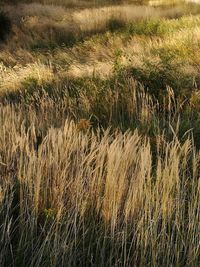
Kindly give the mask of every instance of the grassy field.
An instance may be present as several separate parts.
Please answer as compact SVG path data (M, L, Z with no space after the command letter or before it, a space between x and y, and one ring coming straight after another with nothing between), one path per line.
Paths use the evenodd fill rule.
M0 16L0 266L33 267L37 266L90 267L142 267L146 266L161 267L182 266L195 267L200 265L200 95L200 5L179 3L175 2L170 5L148 5L142 1L136 4L113 1L33 1L28 0L2 4Z

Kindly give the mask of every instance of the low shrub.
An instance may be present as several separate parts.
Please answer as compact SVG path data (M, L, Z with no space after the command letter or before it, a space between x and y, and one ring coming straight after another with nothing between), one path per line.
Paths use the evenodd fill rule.
M110 19L107 23L107 29L112 32L119 30L125 27L126 25L126 24L123 20L113 17L114 18L110 18Z
M11 30L11 21L9 17L8 18L7 14L2 11L0 11L0 41L5 41L8 35L10 34Z
M127 28L129 34L147 35L161 35L163 31L161 24L159 20L151 19L149 20L145 20L137 22L132 23L128 26L128 30Z

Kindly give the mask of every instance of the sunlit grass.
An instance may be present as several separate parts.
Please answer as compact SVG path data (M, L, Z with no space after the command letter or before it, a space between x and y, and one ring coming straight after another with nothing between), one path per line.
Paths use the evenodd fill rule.
M90 1L40 0L36 3L26 4L19 6L5 5L5 9L12 22L12 31L1 45L0 58L0 266L70 266L100 266L133 267L144 266L199 266L200 260L199 230L200 222L200 183L199 179L200 161L200 95L198 90L200 85L200 22L199 15L185 15L185 9L166 7L150 7L126 5L107 5Z
M165 134L156 136L156 153L152 151L149 139L141 136L138 132L115 133L111 134L108 130L98 135L88 130L88 123L82 121L77 124L67 119L59 129L50 128L41 140L38 124L41 116L31 107L28 112L31 119L30 124L24 118L23 110L8 106L0 108L1 128L0 140L1 154L1 202L0 209L2 221L2 238L9 246L4 245L1 250L1 264L6 266L12 264L23 266L30 264L38 267L46 261L50 266L55 265L65 266L66 259L68 266L76 266L80 264L93 264L103 266L111 266L120 261L120 266L158 264L162 266L190 264L197 267L199 254L199 219L200 187L198 178L199 156L189 138L182 144L177 140L175 133L171 142L165 140ZM13 258L9 257L12 248ZM108 248L113 253L107 253Z

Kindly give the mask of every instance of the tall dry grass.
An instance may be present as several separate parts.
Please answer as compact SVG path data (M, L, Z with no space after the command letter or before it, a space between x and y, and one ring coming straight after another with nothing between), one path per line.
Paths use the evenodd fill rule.
M1 46L6 49L0 52L1 63L0 68L0 266L32 266L63 266L100 267L186 266L197 267L200 263L200 152L196 147L200 136L193 136L193 130L199 133L199 105L198 80L194 80L191 87L187 87L186 73L191 73L191 77L199 78L199 18L195 17L145 24L146 22L132 24L132 32L108 33L102 36L92 38L71 49L58 46L51 51L48 46L39 46L42 38L47 44L60 40L59 46L65 40L76 35L97 33L105 30L109 21L118 18L120 22L126 23L154 16L168 15L167 11L160 12L148 7L145 14L140 6L132 10L128 6L78 10L71 12L65 8L35 4L3 7L10 13L17 26L13 26L14 36L10 39L17 41ZM177 96L168 85L170 81L185 84ZM99 71L107 74L110 78L100 79L90 66L99 61ZM137 77L149 83L144 87L133 79L134 66L139 71ZM146 37L158 27L165 30L163 39L155 34ZM81 63L87 76L83 79L83 71L79 70L78 59ZM147 92L147 87L150 92L157 94L162 90L158 100ZM40 51L31 51L36 42ZM71 75L80 78L68 78L71 70ZM145 28L148 24L148 32Z
M57 117L49 111L55 110L57 104L44 97L39 106L32 106L26 107L22 104L14 105L9 104L0 106L0 228L1 235L0 260L0 266L158 266L198 266L200 254L199 238L200 216L200 185L199 180L200 154L195 148L192 138L188 136L183 143L177 139L176 131L172 127L173 120L172 113L166 122L173 136L171 142L161 129L153 141L144 135L139 134L138 130L124 132L98 129L94 132L87 121L82 120L76 123L60 113ZM150 96L141 91L136 92L136 87L127 103L130 107L131 116L137 116L140 121L147 122L155 115L156 109ZM59 117L62 121L59 127L46 127L49 121L56 121ZM168 101L168 111L172 110L173 100L171 97ZM169 91L169 98L173 93Z
M120 27L124 27L128 24L137 22L139 20L146 20L150 18L173 17L179 17L185 14L188 14L188 10L183 7L166 7L165 9L151 6L126 4L122 5L116 5L79 9L72 9L61 6L47 5L43 5L39 3L29 3L31 4L7 5L3 5L3 10L8 14L12 21L13 25L13 33L9 40L9 44L13 51L16 47L33 48L47 48L62 45L72 46L76 42L84 40L85 38L94 34L103 33L109 30L115 29L116 30ZM192 11L189 13L196 13Z

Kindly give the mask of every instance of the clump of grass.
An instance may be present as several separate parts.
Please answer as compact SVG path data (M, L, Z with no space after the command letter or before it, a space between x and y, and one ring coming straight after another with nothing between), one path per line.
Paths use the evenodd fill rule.
M140 135L137 130L133 132L128 131L123 134L119 132L112 133L98 129L96 134L92 131L77 131L77 126L73 121L67 120L58 128L49 128L39 146L37 146L37 138L38 124L40 120L33 107L29 108L30 123L24 120L25 111L18 106L18 111L12 106L0 107L1 126L0 131L0 146L1 160L5 166L2 171L0 213L2 222L1 235L7 245L0 247L1 262L2 266L11 264L23 266L29 265L40 266L44 264L66 266L66 259L69 266L76 266L84 263L85 267L91 264L109 266L121 262L124 266L135 265L179 265L190 264L195 267L198 263L199 253L198 241L199 213L200 194L198 176L199 156L189 138L181 144L175 135L170 142L166 140L164 134L156 135L156 154L152 154L152 150L149 139ZM17 179L18 189L13 185Z
M160 25L160 21L159 20L151 19L150 20L146 20L133 23L132 23L129 25L127 30L129 34L147 35L160 35L165 32L161 29Z
M169 86L174 89L177 96L183 94L187 93L188 90L192 90L193 86L193 78L190 74L185 74L183 70L181 69L182 65L178 63L172 63L173 55L162 53L160 56L160 61L153 62L153 61L146 59L143 64L142 68L131 68L127 71L137 79L144 84L147 89L148 87L152 94L153 94L157 97L162 96L163 92L166 91L166 87Z

